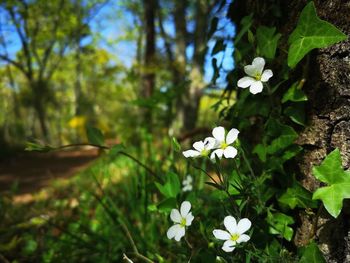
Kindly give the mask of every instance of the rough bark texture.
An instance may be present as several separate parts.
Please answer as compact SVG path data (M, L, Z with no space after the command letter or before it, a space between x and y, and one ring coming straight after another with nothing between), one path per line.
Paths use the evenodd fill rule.
M300 173L300 180L303 186L312 192L320 186L320 182L312 175L312 166L320 164L327 154L336 148L340 149L344 168L349 170L350 164L350 39L334 45L328 48L313 51L300 63L306 66L307 74L305 84L303 88L309 99L307 107L308 127L301 133L297 143L304 147L304 154L298 161ZM350 207L348 202L344 202L344 206L341 215L335 220L322 208L315 214L301 211L299 215L299 226L294 241L297 246L305 246L314 235L327 262L350 262ZM231 11L233 21L240 21L243 16L254 12L254 20L257 25L263 25L276 26L283 35L282 43L286 50L288 36L296 26L300 12L304 8L308 1L304 0L283 1L273 0L256 1L248 0L246 1L235 1ZM350 0L314 0L316 8L319 17L331 23L346 34L350 36ZM273 12L270 6L278 6L279 12ZM300 72L295 72L296 77L300 80Z
M311 54L308 66L309 73L304 89L309 99L307 113L309 121L308 127L301 133L298 143L304 147L305 153L298 163L302 176L301 181L304 187L313 191L321 185L312 174L312 166L320 164L327 154L336 148L340 148L344 168L348 169L350 165L350 39L327 48L316 51ZM333 219L324 209L320 211L320 215L316 225L322 226L316 233L320 247L328 262L350 262L350 215L345 201L342 213L337 219ZM350 36L350 1L337 0L325 1L314 1L319 17L333 24L346 34ZM306 240L304 236L310 236L313 231L309 220L302 219L306 216L302 215L300 227L295 239L296 245L302 245ZM294 1L299 3L305 1Z

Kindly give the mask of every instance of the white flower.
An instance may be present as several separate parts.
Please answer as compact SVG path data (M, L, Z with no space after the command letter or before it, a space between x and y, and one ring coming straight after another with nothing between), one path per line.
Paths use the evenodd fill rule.
M225 139L225 131L224 127L220 126L213 129L212 134L215 140L215 148L219 148L212 152L212 153L210 157L211 159L215 159L215 155L219 157L217 158L222 158L223 155L226 158L233 158L237 155L237 151L233 146L229 146L237 139L239 132L238 130L234 128L230 130L227 134Z
M185 201L181 203L180 211L177 209L172 209L170 216L171 219L175 224L168 229L167 234L168 239L172 239L173 237L176 241L180 241L180 240L185 234L185 230L186 226L190 226L194 218L192 214L192 212L190 212L191 206L190 202L186 201Z
M187 175L186 179L182 181L183 186L182 190L185 192L187 191L191 191L193 188L192 184L193 180L191 175Z
M218 229L213 230L213 234L216 238L221 240L225 240L224 245L223 243L222 249L226 252L232 252L235 248L236 244L239 243L246 242L250 240L250 238L248 235L244 234L251 226L251 222L249 219L245 218L242 219L237 223L235 218L231 216L226 216L224 219L224 224L227 231Z
M191 157L196 157L201 156L205 157L209 155L211 149L212 150L214 148L215 144L215 139L210 137L207 138L203 141L205 142L201 141L196 142L193 144L193 148L196 150L188 150L183 152L183 154L186 158Z
M265 61L262 57L258 57L253 60L253 61L251 65L246 65L244 68L245 73L249 75L238 80L238 87L245 88L249 87L249 89L252 94L256 94L262 92L263 88L263 83L261 82L266 82L273 76L273 72L269 69L263 70L265 65Z

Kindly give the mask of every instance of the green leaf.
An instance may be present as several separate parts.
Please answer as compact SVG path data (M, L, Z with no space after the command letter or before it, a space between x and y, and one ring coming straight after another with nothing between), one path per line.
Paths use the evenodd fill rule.
M326 261L323 256L316 243L312 242L307 246L300 249L299 248L298 254L302 256L301 257L299 261L299 263L326 263Z
M276 51L279 39L280 39L281 35L280 33L275 34L276 28L274 27L259 26L256 33L257 35L257 43L259 51L260 52L258 53L267 58L273 59L275 56Z
M348 180L348 179L345 174L343 169L341 156L338 148L334 150L329 154L327 156L319 166L314 166L312 171L314 176L319 180L323 182L328 184L332 184L342 182Z
M249 29L252 26L253 22L253 15L251 14L248 16L243 17L240 23L241 25L241 29L235 37L235 41L234 39L235 44L237 44L243 36Z
M283 194L282 194L278 200L282 205L287 206L291 209L294 209L295 207L306 208L316 208L317 206L317 202L313 200L312 199L312 194L303 187L298 183L294 182L293 186L287 189L287 191Z
M174 198L168 198L160 202L157 206L157 207L160 212L169 213L172 209L176 208L176 199Z
M284 114L289 117L292 121L302 126L305 126L306 122L305 111L305 107L304 103L296 103L291 106L289 106L284 110Z
M339 149L336 149L330 153L321 164L320 166L313 167L313 175L319 180L323 182L328 184L328 186L322 187L316 190L313 195L313 199L321 199L326 209L332 216L336 218L340 214L343 204L343 199L347 199L350 198L350 171L345 171L343 170L341 157Z
M170 172L166 175L166 183L163 185L162 185L157 182L155 182L155 184L158 189L165 197L169 198L173 197L174 198L180 193L181 189L181 187L179 179L177 174Z
M263 162L267 161L266 160L266 146L262 144L258 144L258 146L257 144L253 150L253 153L256 153L259 157L259 159Z
M292 68L311 50L317 48L324 48L343 40L347 39L347 36L331 24L321 19L317 16L315 7L313 2L309 2L302 11L296 28L290 36L288 41L290 45L288 53L288 66Z
M86 132L89 143L96 145L104 145L104 137L102 132L98 129L94 127L88 126L86 128Z
M293 236L293 230L294 229L289 226L290 225L294 223L294 219L291 217L285 214L281 213L274 213L268 212L267 221L270 226L269 229L269 233L281 235L282 237L289 241L291 241L291 240Z
M284 103L288 101L297 102L307 101L308 100L305 94L301 89L303 85L306 82L303 80L293 83L292 85L283 96L282 101L282 103Z
M248 38L248 42L251 44L253 44L255 40L254 36L251 30L249 29L247 33Z
M282 125L281 127L280 134L281 132L280 136L273 140L272 141L267 147L267 153L269 154L273 154L288 147L289 146L294 143L294 141L298 138L298 134L296 133L292 127L286 125Z
M26 151L31 151L44 152L48 152L54 149L56 149L55 148L48 145L45 145L38 141L37 143L30 142L26 142L25 152Z
M174 151L179 152L181 151L181 147L179 143L175 137L172 137L172 143L173 149Z
M113 145L112 148L111 148L109 153L111 157L115 157L121 152L125 150L125 148L123 144L115 144L117 145Z

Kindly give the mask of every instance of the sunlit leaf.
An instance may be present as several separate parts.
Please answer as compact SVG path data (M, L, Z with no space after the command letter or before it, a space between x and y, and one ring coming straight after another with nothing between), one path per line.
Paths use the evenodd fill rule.
M340 214L343 204L343 199L347 199L350 198L350 171L345 171L343 170L341 157L339 149L336 149L332 152L331 152L319 166L313 167L313 175L319 180L323 182L328 184L328 186L322 187L316 190L313 195L313 199L321 199L326 209L332 216L336 218Z

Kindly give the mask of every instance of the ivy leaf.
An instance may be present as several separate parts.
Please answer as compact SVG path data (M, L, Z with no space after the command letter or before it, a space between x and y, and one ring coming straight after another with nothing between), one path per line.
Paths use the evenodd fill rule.
M307 101L308 100L305 94L301 89L305 81L303 80L293 83L292 85L283 96L282 101L282 103L284 103L288 101L297 102Z
M350 171L344 171L342 165L341 157L339 149L335 149L334 151L329 154L321 164L321 165L313 168L313 175L319 180L329 185L316 190L313 195L313 199L321 199L327 211L335 218L340 214L343 204L343 199L350 198Z
M290 209L294 209L295 207L306 208L310 207L312 208L316 208L317 206L317 202L313 200L312 199L312 194L303 187L298 183L294 182L292 186L293 187L288 188L286 192L283 194L281 196L278 200L281 204L285 206L289 206Z
M289 106L284 110L284 114L289 117L292 121L302 126L305 126L306 122L305 113L305 107L304 103L295 103L297 104L293 104L293 106Z
M290 36L288 41L290 45L288 53L288 66L292 68L311 50L317 48L324 48L343 40L344 40L348 37L331 24L321 19L317 16L315 7L313 2L309 2L302 11L296 28Z
M291 217L285 214L281 213L276 213L272 214L271 212L268 212L267 221L270 226L269 229L269 233L274 234L278 234L282 236L284 238L290 242L293 236L293 230L294 229L289 226L290 225L294 223L294 219Z
M313 242L307 246L302 248L298 251L301 256L299 263L326 263L326 261L323 256L317 245Z
M98 129L94 127L88 126L86 128L86 132L89 143L96 145L104 145L104 136L102 132Z
M276 51L278 42L281 36L281 34L279 33L275 34L276 28L274 27L259 26L256 33L257 35L257 43L259 51L259 53L263 56L267 58L273 59L275 56Z
M267 153L269 154L273 154L281 150L286 148L292 144L293 144L296 139L297 137L298 139L298 135L291 126L283 125L280 127L283 128L279 131L281 132L280 136L273 140L272 141L268 147L267 145Z

